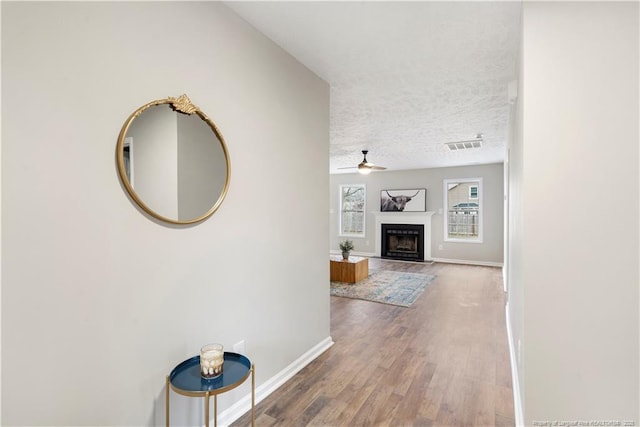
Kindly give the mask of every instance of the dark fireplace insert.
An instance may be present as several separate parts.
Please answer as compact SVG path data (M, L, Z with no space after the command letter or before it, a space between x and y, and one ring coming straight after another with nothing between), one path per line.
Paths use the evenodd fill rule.
M404 224L381 224L382 229L381 238L381 257L387 259L418 261L424 261L424 225Z

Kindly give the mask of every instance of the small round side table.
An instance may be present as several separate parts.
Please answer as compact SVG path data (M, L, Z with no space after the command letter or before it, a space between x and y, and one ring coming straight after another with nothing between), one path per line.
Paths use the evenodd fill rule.
M196 356L186 360L177 365L166 378L166 427L170 426L170 388L182 395L193 397L205 397L205 426L209 427L209 416L210 396L214 395L214 426L217 427L217 395L233 389L241 385L251 374L251 426L255 427L255 367L246 356L237 353L225 352L224 356L223 373L218 377L211 379L203 379L200 374L200 355Z

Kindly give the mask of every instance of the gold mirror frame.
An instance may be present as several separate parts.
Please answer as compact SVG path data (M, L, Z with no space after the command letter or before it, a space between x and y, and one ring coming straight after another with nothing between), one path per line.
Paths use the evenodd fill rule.
M118 139L116 148L117 166L120 179L131 198L148 214L155 218L168 223L184 225L200 222L211 216L219 207L223 201L228 191L230 180L230 171L231 167L230 162L229 155L225 141L221 133L213 121L203 112L198 107L193 104L185 93L177 98L170 97L153 101L146 104L136 110L128 117L121 130ZM124 156L125 139L130 126L134 120L140 116L143 112L152 107L167 104L178 113L183 113L188 115L197 114L212 130L220 144L225 157L226 169L226 173L224 186L217 200L211 208L201 216L187 220L174 219L161 215L149 207L136 192L128 179L125 165Z

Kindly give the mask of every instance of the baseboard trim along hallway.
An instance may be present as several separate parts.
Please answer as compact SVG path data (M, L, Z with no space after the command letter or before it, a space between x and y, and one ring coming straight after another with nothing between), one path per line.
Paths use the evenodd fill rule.
M482 266L497 267L502 268L504 264L500 262L484 261L463 260L432 257L433 262L446 263L454 264L473 265Z
M514 414L516 427L524 426L524 423L522 409L522 404L520 392L518 370L515 348L511 328L509 309L508 302L505 306L506 314L506 324L509 346L512 377L512 384L514 399Z
M278 373L256 388L255 393L255 405L256 405L276 390L306 366L322 354L334 344L331 335L316 345ZM218 425L222 427L226 427L234 422L247 412L251 410L251 394L250 392L229 408L219 414L218 419ZM258 365L255 369L259 369Z

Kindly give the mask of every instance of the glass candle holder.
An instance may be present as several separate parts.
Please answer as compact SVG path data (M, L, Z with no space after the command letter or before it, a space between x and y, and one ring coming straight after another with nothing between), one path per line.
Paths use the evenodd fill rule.
M200 367L201 377L207 379L215 378L222 374L224 358L223 345L216 343L208 344L202 347L200 351Z

